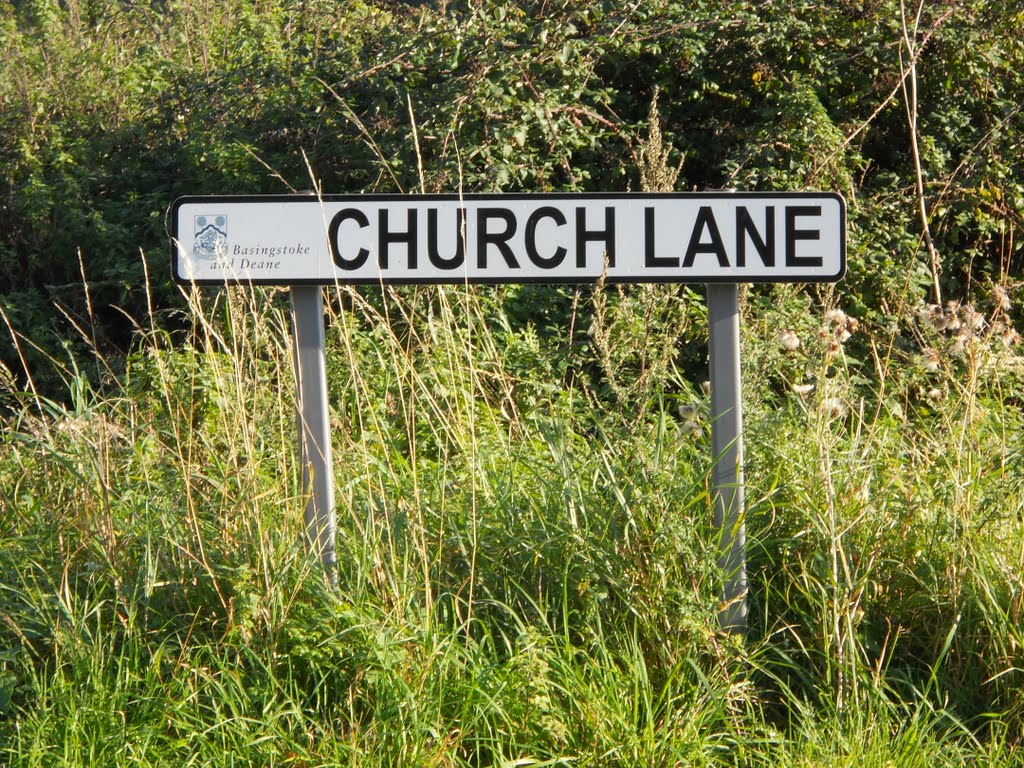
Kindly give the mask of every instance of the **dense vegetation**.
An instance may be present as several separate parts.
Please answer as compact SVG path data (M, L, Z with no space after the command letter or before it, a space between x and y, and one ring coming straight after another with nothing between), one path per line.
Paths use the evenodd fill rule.
M0 419L0 763L12 765L1019 765L1024 735L1024 456L1018 302L1024 186L1024 10L1004 0L906 4L885 0L448 3L104 2L0 2ZM704 300L698 287L331 289L327 320L341 555L337 590L312 566L301 541L302 496L296 471L293 378L285 292L232 289L181 294L169 284L165 212L184 193L721 189L839 190L850 205L849 277L837 287L778 286L743 289L752 622L745 641L715 632L720 585L710 515Z

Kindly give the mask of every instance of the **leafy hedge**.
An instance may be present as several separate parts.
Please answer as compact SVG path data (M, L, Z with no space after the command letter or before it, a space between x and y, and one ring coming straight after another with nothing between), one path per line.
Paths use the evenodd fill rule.
M327 192L415 190L614 190L636 188L650 104L658 91L669 165L683 164L675 188L824 189L841 191L850 202L850 273L843 290L860 318L884 323L924 300L976 302L983 311L992 307L991 290L1016 288L1024 196L1024 43L1018 33L1024 11L1001 0L976 0L902 8L896 0L811 0L767 5L750 0L683 2L458 2L434 4L228 1L215 7L184 0L138 3L34 1L0 5L0 160L5 191L0 201L0 305L13 328L41 349L23 343L21 352L41 378L47 352L66 362L58 339L81 338L108 351L126 346L135 319L180 305L167 277L165 212L173 198L186 193L278 193L317 185ZM565 322L565 289L550 289ZM20 371L14 348L2 360Z

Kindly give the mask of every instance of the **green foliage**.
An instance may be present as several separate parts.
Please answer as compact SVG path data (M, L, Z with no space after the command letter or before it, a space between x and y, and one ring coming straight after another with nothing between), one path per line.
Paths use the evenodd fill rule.
M333 589L303 548L288 321L279 291L190 294L191 344L175 345L164 330L140 332L115 396L100 396L80 370L69 379L65 405L23 394L5 432L0 487L0 755L6 764L452 764L836 764L893 759L900 764L1012 764L1021 729L1020 513L1024 506L1017 355L1002 341L997 307L957 356L947 314L926 309L911 332L941 352L938 367L901 359L896 349L860 365L854 347L879 348L889 329L856 324L834 304L827 316L813 314L810 297L783 286L774 302L747 294L748 508L752 627L746 646L715 631L719 585L707 487L710 468L704 395L665 368L634 401L604 396L601 380L578 375L566 386L561 339L510 322L503 300L460 288L435 287L368 298L339 289L327 318L338 515L338 586ZM617 311L623 339L643 310L641 294L623 296ZM609 359L609 381L632 375L637 362L627 354ZM774 331L791 325L803 342L796 348L778 345ZM878 379L861 375L872 364L883 366ZM791 388L814 377L814 391Z
M262 193L317 187L333 193L384 190L613 190L643 186L643 148L653 126L666 168L683 167L665 183L677 188L828 189L843 192L851 206L849 293L860 317L894 314L938 285L943 299L976 302L989 285L1015 287L1024 197L1019 99L1024 61L1019 12L995 0L977 0L952 10L924 4L918 17L892 0L866 4L803 2L778 7L749 3L479 3L381 7L364 3L254 3L238 0L211 11L191 3L3 5L0 9L0 160L8 191L0 205L0 300L13 328L34 341L21 352L43 385L46 369L66 363L58 338L124 351L132 330L129 318L181 304L161 279L147 296L143 273L164 274L165 210L183 193ZM908 115L915 108L924 208L941 275L934 276L922 237ZM571 326L565 291L552 289L561 308L555 327ZM21 374L21 361L11 352L3 362ZM658 114L649 108L660 92Z
M0 3L0 331L14 342L0 352L0 763L7 765L1014 765L1024 730L1020 541L1024 490L1018 296L1023 167L1021 11L995 0L909 7L896 2L459 2L430 4L232 1L215 7L182 1L153 3ZM692 288L429 287L330 291L327 340L338 512L339 588L331 589L301 544L303 500L295 457L292 359L285 295L275 290L176 293L165 278L165 210L178 194L283 192L701 189L837 189L849 201L849 277L838 287L771 286L743 291L752 634L744 644L715 632L719 585L710 515L704 307Z

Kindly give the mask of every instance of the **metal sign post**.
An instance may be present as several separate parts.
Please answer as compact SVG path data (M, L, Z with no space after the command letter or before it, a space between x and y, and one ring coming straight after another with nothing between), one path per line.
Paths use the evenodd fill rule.
M740 352L739 293L738 284L709 284L707 288L709 325L712 467L713 524L719 540L718 564L724 580L722 606L719 611L720 626L727 632L745 634L747 614L747 583L745 545L745 523Z
M335 540L336 522L327 393L322 290L319 285L297 285L290 288L294 337L294 350L297 392L297 407L302 489L307 498L304 515L306 536L333 583L336 578L335 568L336 564Z

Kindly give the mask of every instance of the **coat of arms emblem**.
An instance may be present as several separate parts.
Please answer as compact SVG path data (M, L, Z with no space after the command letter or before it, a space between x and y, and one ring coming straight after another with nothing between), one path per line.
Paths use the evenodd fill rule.
M225 215L202 215L195 217L195 231L193 247L193 255L196 259L205 260L212 260L224 255L227 241L227 224Z

